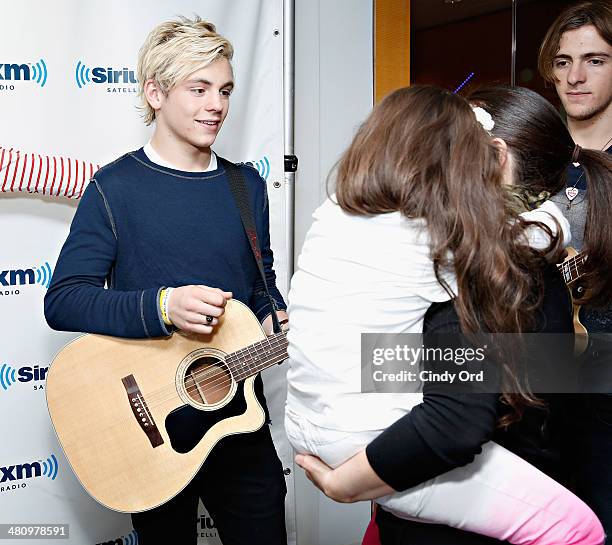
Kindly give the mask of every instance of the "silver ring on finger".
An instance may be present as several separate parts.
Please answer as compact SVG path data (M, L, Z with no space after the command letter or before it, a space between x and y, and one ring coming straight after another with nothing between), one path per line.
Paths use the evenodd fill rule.
M210 324L212 323L214 318L213 317L213 316L208 315L207 314L205 318L207 323Z

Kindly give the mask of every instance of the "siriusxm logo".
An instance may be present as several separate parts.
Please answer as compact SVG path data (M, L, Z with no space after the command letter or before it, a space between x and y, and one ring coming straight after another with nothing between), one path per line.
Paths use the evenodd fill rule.
M16 81L20 80L29 81L33 81L42 87L45 86L47 79L47 66L42 58L35 63L0 63L0 81Z
M23 480L40 477L46 477L55 480L57 476L59 467L57 459L53 453L46 460L42 460L20 464L0 467L0 484L11 483ZM0 491L4 488L0 486Z
M138 536L135 529L126 536L124 536L107 541L101 542L95 545L138 545Z
M48 289L52 274L52 270L48 262L45 263L37 267L21 269L4 270L0 271L0 287L5 286L3 287L17 286L37 283L42 285Z
M136 84L138 81L134 71L124 67L118 70L111 67L99 67L89 68L79 60L76 65L75 70L75 79L78 87L83 89L88 83L105 84Z
M259 173L262 178L267 181L268 177L270 173L270 163L268 157L264 156L263 158L257 161L249 161L245 163L255 168Z
M24 366L18 369L15 368L5 363L0 366L0 386L6 391L14 384L18 382L22 383L37 382L44 381L49 367L41 367L37 365L33 366Z

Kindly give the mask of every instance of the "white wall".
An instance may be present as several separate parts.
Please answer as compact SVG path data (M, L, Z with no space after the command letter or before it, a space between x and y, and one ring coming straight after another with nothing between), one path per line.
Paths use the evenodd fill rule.
M295 0L296 39L295 78L295 152L299 159L295 192L296 196L295 224L295 256L299 255L306 231L310 228L312 211L325 199L325 180L331 168L349 144L356 130L372 108L373 102L373 0Z
M326 177L332 167L349 144L357 128L370 111L373 101L373 0L295 0L296 41L295 76L295 152L299 159L295 190L295 248L296 264L307 231L311 224L311 213L326 198ZM306 478L300 468L296 466L295 483L297 522L297 545L350 545L360 542L369 519L369 502L350 505L336 504L319 493Z

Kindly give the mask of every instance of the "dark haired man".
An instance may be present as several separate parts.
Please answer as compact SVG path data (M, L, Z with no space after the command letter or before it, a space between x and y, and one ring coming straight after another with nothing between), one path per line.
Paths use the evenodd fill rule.
M584 173L580 165L580 148L612 151L612 0L595 0L580 3L566 9L551 26L542 44L539 59L540 74L548 81L554 84L567 116L568 128L576 144L575 161L568 171L566 188L552 199L560 206L571 225L573 244L578 250L582 250L587 217L588 190ZM577 422L574 440L577 449L575 463L577 492L591 507L600 519L608 536L612 534L612 394L593 394L582 397L580 408L576 409ZM612 304L603 311L585 307L582 321L591 333L612 333ZM591 348L588 354L595 361L600 358L612 359L610 355L605 356L601 350Z

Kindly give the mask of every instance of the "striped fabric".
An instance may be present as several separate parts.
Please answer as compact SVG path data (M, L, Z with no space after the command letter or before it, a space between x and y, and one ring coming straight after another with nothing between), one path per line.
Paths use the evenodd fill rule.
M24 153L19 150L0 146L0 192L19 192L36 193L73 199L79 199L93 174L100 168L98 165L80 160L57 156L48 156L31 153Z

